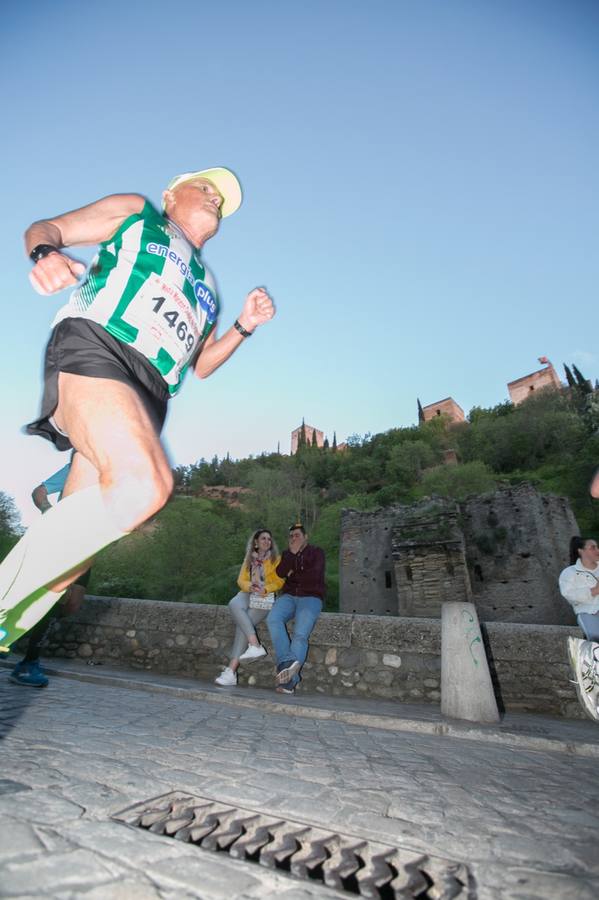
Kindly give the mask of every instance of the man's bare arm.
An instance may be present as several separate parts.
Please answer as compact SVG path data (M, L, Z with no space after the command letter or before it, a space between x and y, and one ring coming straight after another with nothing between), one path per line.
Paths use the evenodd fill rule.
M222 337L217 339L214 332L205 341L194 368L195 374L200 378L206 378L228 359L245 339L235 328L231 327ZM274 303L264 288L256 288L248 294L242 312L238 318L238 322L246 331L253 332L255 328L270 320L275 314Z
M93 245L111 238L128 216L141 211L145 201L142 196L135 194L115 194L78 209L50 219L34 222L25 232L25 248L28 256L37 245L46 244L60 248L79 245ZM41 294L51 294L76 283L78 278L85 270L85 266L63 253L57 252L43 257L36 263L29 277L33 286Z

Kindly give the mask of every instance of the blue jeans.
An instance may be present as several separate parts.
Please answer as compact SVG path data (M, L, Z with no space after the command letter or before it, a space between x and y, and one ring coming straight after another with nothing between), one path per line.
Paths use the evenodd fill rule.
M276 599L275 603L266 620L278 665L285 663L289 664L296 659L302 666L306 660L308 649L308 639L320 614L322 607L321 599L313 596L295 597L288 594L282 594ZM293 636L290 640L286 627L286 623L293 618L295 619ZM290 682L290 686L296 686L300 679L298 674Z
M577 619L580 626L587 640L599 642L599 613L593 614L578 614Z

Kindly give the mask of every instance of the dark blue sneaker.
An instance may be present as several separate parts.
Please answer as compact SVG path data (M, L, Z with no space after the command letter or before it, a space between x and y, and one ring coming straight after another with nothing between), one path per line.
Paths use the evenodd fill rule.
M45 687L49 682L49 680L42 670L38 660L30 662L22 661L17 664L9 677L12 682L23 685L35 687Z

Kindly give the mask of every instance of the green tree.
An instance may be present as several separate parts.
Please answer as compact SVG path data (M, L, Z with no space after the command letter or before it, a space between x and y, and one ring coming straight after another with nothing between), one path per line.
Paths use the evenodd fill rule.
M502 418L511 414L516 408L511 401L505 401L490 408L473 407L468 416L468 421L473 425L484 419L495 419Z
M590 393L592 389L590 381L585 378L574 363L572 366L572 372L576 380L577 385L583 393Z
M292 463L277 471L255 471L250 481L251 493L244 504L246 512L249 517L253 527L268 527L281 543L286 538L289 525L300 519L309 530L318 517L319 498L311 480L300 467Z
M497 472L508 472L519 469L532 469L549 459L571 455L579 450L585 436L585 425L573 402L565 393L547 389L535 393L507 415L484 415L477 417L470 427L456 432L458 448L463 461L480 460Z
M149 523L140 530L108 548L99 555L93 567L91 589L103 594L154 599L199 602L228 602L235 588L235 579L241 563L249 530L243 514L222 504L202 499L180 497L173 500ZM221 585L223 593L215 596L214 585Z
M305 421L302 417L302 422L298 439L298 450L302 449L302 448L306 447L307 441L305 425Z
M417 440L413 441L406 441L395 446L390 450L385 471L388 480L399 483L407 487L411 486L420 481L424 470L433 466L439 461L438 455L425 440Z
M0 559L3 559L18 540L22 532L20 524L20 517L13 498L0 490Z
M572 388L576 387L576 382L572 373L569 367L564 363L563 366L565 373L568 386Z
M476 461L457 466L439 466L426 472L415 494L421 497L428 496L433 494L458 500L464 500L469 496L488 492L496 489L497 483L493 473L483 462Z

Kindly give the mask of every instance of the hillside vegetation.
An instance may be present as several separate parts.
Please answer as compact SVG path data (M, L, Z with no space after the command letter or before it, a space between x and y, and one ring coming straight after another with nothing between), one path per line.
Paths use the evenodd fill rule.
M588 496L588 483L599 458L599 393L576 387L565 391L546 390L535 394L517 408L508 402L489 409L473 408L466 423L450 424L443 416L415 427L393 429L381 434L349 437L345 451L311 446L302 441L296 455L267 454L237 461L218 458L175 469L176 493L165 509L140 531L103 552L96 561L89 590L97 594L208 603L226 603L236 590L236 579L249 532L258 527L270 527L282 548L289 523L303 520L313 542L323 547L327 556L327 610L338 606L338 560L340 511L346 507L369 509L399 502L404 504L432 494L459 499L493 490L498 486L530 481L542 491L568 496L583 534L599 535L599 503ZM0 550L7 551L17 530L10 498L0 494ZM250 490L241 493L229 492L235 501L202 496L213 486L242 487ZM459 465L443 465L446 450L455 450Z

